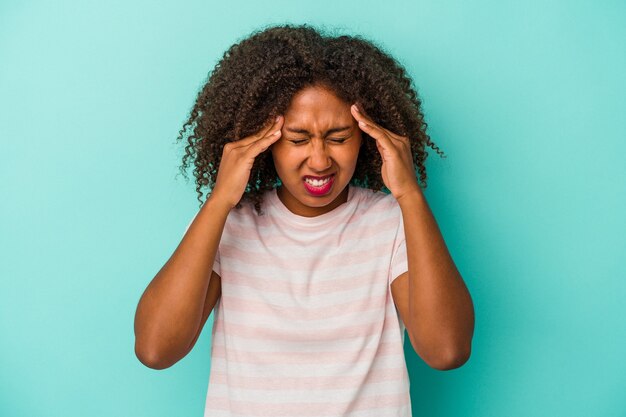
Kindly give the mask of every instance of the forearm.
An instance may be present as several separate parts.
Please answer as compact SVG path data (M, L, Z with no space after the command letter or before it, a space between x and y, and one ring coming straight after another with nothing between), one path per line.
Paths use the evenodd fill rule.
M209 198L195 218L173 254L149 284L139 302L135 317L135 349L142 362L154 364L164 362L171 362L185 355L191 342L196 335L201 322L205 299L215 257L228 213L230 209L216 200Z
M474 327L474 311L472 301L468 290L450 255L435 219L421 190L417 188L415 192L405 195L398 201L402 212L406 242L409 276L409 305L410 329L416 342L429 356L445 363L460 361L469 357Z

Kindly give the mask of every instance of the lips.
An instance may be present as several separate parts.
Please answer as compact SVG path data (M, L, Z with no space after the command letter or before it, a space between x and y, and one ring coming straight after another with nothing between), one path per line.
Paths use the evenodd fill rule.
M305 176L302 182L305 189L310 195L317 196L323 196L329 193L333 186L334 180L334 174L333 174L322 177ZM324 179L329 178L327 182L323 185L317 186L309 184L306 180L306 178L319 179Z

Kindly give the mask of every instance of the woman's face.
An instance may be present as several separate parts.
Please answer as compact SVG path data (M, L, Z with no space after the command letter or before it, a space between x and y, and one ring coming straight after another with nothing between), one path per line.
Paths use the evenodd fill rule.
M277 194L282 202L291 212L304 217L314 217L328 212L347 201L348 191L347 185L353 176L362 139L360 128L350 111L350 103L343 102L331 91L323 87L316 86L306 88L297 93L284 114L281 138L272 144L270 148L276 170L283 184L277 190ZM307 183L304 178L316 178L329 183Z

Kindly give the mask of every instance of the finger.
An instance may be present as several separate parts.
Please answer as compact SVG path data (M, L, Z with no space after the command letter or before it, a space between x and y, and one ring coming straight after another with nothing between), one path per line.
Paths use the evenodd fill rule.
M367 115L364 109L362 109L359 105L355 103L355 104L351 106L351 112L357 121L358 122L362 121L371 125L376 125L372 118Z
M280 129L281 126L284 121L284 117L282 115L278 115L270 122L268 122L268 128L262 133L261 137L273 134L276 129Z
M408 138L404 137L393 132L374 122L373 119L366 114L363 109L359 108L356 104L352 106L351 105L351 109L355 118L358 122L362 121L369 125L381 130L385 132L390 138L404 142L408 141Z
M371 137L376 140L379 145L385 150L392 151L395 149L394 145L391 140L387 135L382 129L375 126L370 125L362 121L358 122L360 129L367 133Z
M284 119L282 115L278 115L269 125L267 129L263 129L260 133L256 135L256 139L259 140L272 135L277 132L280 132L281 130Z
M247 150L246 149L246 154L250 156L255 157L266 150L275 142L280 139L282 133L280 129L279 129L260 139L250 144Z
M381 130L387 130L380 126L374 122L369 116L365 115L363 110L361 109L356 105L351 106L351 111L353 115L361 127L363 123L364 124L373 128Z
M268 139L270 142L270 144L275 142L277 140L282 136L282 131L281 126L284 119L281 115L279 119L275 119L275 123L274 121L268 130L267 128L262 136L258 136L253 140L249 142L246 146L250 147L260 142L265 143Z
M282 115L278 115L275 119L267 121L265 125L258 131L254 134L236 142L238 146L248 146L253 143L259 140L272 134L277 130L280 130L284 121L284 117Z

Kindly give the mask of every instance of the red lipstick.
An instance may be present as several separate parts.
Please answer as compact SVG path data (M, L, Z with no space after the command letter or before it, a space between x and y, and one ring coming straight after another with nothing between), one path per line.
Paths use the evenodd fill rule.
M334 182L334 174L330 174L330 175L319 177L307 175L303 177L303 184L306 190L310 195L317 196L322 196L328 194L330 191ZM305 180L308 178L313 179L319 181L323 181L328 178L330 178L326 182L319 185L315 185L310 183Z

